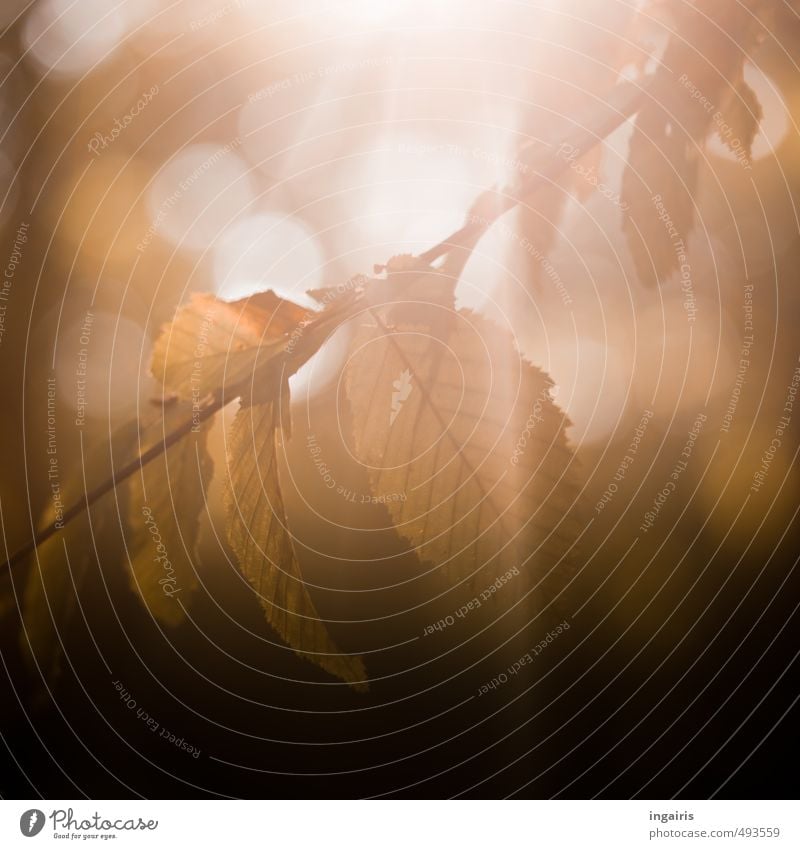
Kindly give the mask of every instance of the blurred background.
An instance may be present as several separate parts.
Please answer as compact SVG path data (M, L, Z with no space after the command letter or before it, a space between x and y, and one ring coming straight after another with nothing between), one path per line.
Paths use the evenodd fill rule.
M2 796L405 795L792 795L774 776L789 765L797 740L797 541L799 408L789 405L798 375L798 116L800 23L769 33L748 58L743 72L764 110L749 169L712 133L700 165L695 226L685 239L693 294L691 321L679 275L650 288L638 280L624 234L621 182L633 125L626 123L595 148L590 165L606 193L575 184L554 189L528 212L508 214L480 241L459 282L457 301L511 328L521 352L553 377L583 473L590 523L582 540L583 562L569 601L576 623L537 669L535 703L511 688L488 707L458 705L439 684L441 671L413 672L404 655L376 657L374 669L388 677L366 701L303 664L273 638L253 600L214 546L220 495L213 487L200 543L209 555L199 566L206 588L195 622L166 635L139 609L111 552L84 596L84 617L63 635L69 661L54 689L46 693L18 647L25 567L0 579L6 596L0 635L4 675ZM60 493L66 506L80 499L87 483L81 471L118 424L138 416L159 392L147 369L154 337L192 291L231 300L268 288L301 302L307 289L339 283L397 254L422 252L458 228L481 190L517 178L523 144L546 146L621 80L639 80L656 66L671 24L663 4L597 0L438 2L227 0L6 0L0 13L0 306L2 529L7 554L26 542L53 505L51 440L57 439ZM297 413L285 471L287 505L305 573L323 615L345 620L337 636L346 646L364 644L364 621L400 608L389 587L416 568L392 531L342 533L348 506L321 493L304 435L315 432L335 466L343 450L325 427L348 339L343 331L292 382ZM198 759L154 737L120 702L116 679L169 730L203 750ZM362 529L387 527L385 507L359 514ZM668 498L659 499L690 441L690 458ZM222 428L212 438L216 462L223 462Z

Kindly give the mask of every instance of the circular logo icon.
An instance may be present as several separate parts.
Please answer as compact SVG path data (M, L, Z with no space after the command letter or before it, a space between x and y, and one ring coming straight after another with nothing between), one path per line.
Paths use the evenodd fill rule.
M20 818L20 829L23 835L30 837L36 836L43 829L45 822L45 815L41 810L35 809L31 809L24 812Z

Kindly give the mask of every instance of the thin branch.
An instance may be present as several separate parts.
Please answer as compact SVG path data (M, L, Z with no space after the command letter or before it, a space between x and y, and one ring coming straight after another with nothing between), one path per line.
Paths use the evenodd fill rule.
M63 528L68 523L88 509L102 497L154 459L163 453L185 436L200 422L205 421L238 396L229 392L227 396L220 395L201 407L192 417L144 452L115 472L104 482L85 494L83 499L65 510L58 521L35 533L33 538L13 554L0 568L0 573L24 559L41 544ZM284 351L271 366L270 373L279 377L276 386L286 375L286 369L290 365L292 374L304 364L320 346L328 334L331 321L337 322L341 319L335 312L331 317L321 313L311 330L293 352Z
M215 399L185 422L143 453L111 475L106 481L85 494L84 499L64 511L60 519L35 534L33 539L16 551L3 565L0 569L10 568L22 560L76 517L89 510L93 504L147 464L167 450L190 432L198 423L206 420L224 406L222 399Z
M467 221L460 229L420 255L419 259L429 264L456 248L471 250L480 238L499 217L513 208L566 171L571 166L571 160L561 156L555 155L548 159L537 173L519 182L519 186L499 190L489 189L480 196L477 203L484 207L480 216L469 216ZM561 139L561 146L569 145L583 154L589 151L636 114L643 104L651 81L648 77L642 84L626 83L614 87L607 105L612 114L595 130L582 129ZM521 156L534 147L534 143L529 142L520 149Z
M480 196L476 204L480 204L482 216L470 216L464 226L436 245L419 255L418 259L430 264L444 255L457 252L461 254L457 264L462 267L474 247L482 236L497 219L566 171L571 161L555 153L536 173L520 181L518 186L501 190L489 189ZM110 478L86 494L84 499L66 510L59 521L36 533L30 541L19 549L0 567L0 571L13 566L28 556L41 544L144 466L163 453L189 433L198 421L204 421L220 410L225 402L219 397L205 406L189 420L136 458L112 474ZM644 85L629 83L616 86L606 105L612 114L593 130L584 129L562 140L562 144L569 144L583 153L587 152L613 132L641 108L647 89L647 80ZM308 344L305 359L309 358L316 349ZM520 150L521 156L534 147L529 143ZM285 354L281 359L285 370L289 357Z

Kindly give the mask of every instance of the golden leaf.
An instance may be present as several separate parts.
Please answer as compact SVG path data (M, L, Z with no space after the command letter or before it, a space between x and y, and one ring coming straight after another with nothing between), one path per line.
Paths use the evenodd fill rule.
M229 542L238 559L241 571L254 588L269 623L286 643L300 656L361 690L366 690L365 669L360 657L342 654L331 639L305 587L286 518L278 474L276 445L280 413L276 402L243 407L237 412L229 432L228 478L226 482L226 498Z
M270 290L232 302L226 302L208 294L194 294L186 305L179 309L174 321L164 327L155 344L151 367L154 377L162 382L164 388L184 399L195 401L220 392L239 394L236 390L256 378L256 368L269 362L290 345L290 333L315 314L294 303L280 298Z
M362 326L353 338L346 374L346 389L352 408L355 435L350 450L369 470L374 494L402 493L403 499L386 503L399 534L412 543L423 560L436 566L448 587L476 595L511 569L521 575L508 582L515 601L533 587L543 608L555 593L553 588L569 573L569 550L579 526L571 512L581 489L564 431L568 421L551 400L551 380L519 355L507 333L474 313L437 304L415 304L416 321L409 320L411 307L374 309L375 325ZM426 276L432 287L437 286L435 273Z

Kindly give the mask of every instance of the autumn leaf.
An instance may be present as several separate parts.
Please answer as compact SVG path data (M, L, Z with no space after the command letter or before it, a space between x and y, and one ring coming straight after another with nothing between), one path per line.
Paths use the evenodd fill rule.
M207 295L195 296L162 333L155 347L154 371L178 398L144 410L137 419L116 429L109 446L93 451L68 491L88 498L104 477L103 494L91 506L92 529L117 526L121 516L126 549L121 554L129 568L131 587L158 622L173 627L183 622L197 584L193 553L212 465L205 443L212 414L222 407L224 392L245 397L248 403L262 397L281 398L282 430L288 432L288 377L311 356L362 295L357 279L349 287L320 293L321 310L308 310L268 292L230 304ZM61 635L69 626L95 551L88 543L88 511L40 545L29 559L29 575L23 600L24 636L42 666L54 674L61 664ZM324 627L318 622L316 627L283 629L291 640L310 634L312 651L324 649ZM109 460L115 471L110 482L107 468L97 469ZM289 540L290 565L296 562ZM290 604L297 595L296 587L287 599ZM44 517L45 526L52 525L52 517ZM332 660L325 668L337 669Z
M228 476L226 483L226 501L228 517L228 538L243 574L254 588L269 623L286 643L300 656L361 690L366 690L366 676L362 660L356 656L342 654L333 642L319 616L305 586L287 522L278 475L276 442L279 430L280 413L277 402L243 407L237 412L229 431Z
M498 593L495 598L518 599L533 587L541 608L545 608L570 570L570 550L579 526L571 512L581 488L564 430L569 420L554 405L550 378L521 357L507 333L474 313L444 304L449 283L432 269L420 277L430 286L430 302L386 304L371 311L375 321L362 323L352 341L345 378L354 424L352 452L369 471L374 494L403 493L403 499L386 502L398 533L414 546L422 559L436 567L446 587L466 595L478 594L509 570L517 570L521 578L509 582L510 594Z
M319 290L316 294L322 308L318 310L304 307L278 296L271 290L231 302L224 301L208 294L194 294L186 305L179 309L174 320L163 328L155 344L151 365L152 375L162 383L164 391L198 404L208 397L225 397L228 401L244 395L251 401L270 401L282 383L316 352L330 331L340 325L361 297L360 278L354 278L349 285L334 289Z
M244 386L257 379L256 369L269 363L290 344L290 334L312 315L309 310L279 297L271 290L236 301L226 302L208 294L194 294L186 305L179 309L174 320L163 329L155 344L151 367L154 377L161 382L165 390L187 400L196 400L221 393L237 396Z
M319 347L329 332L337 327L360 297L360 281L356 277L350 286L313 292L322 309L308 310L269 291L230 303L208 295L195 295L162 332L156 344L151 370L168 390L197 404L199 399L242 396L242 406L230 428L226 494L229 539L242 573L257 591L268 622L297 653L358 688L364 688L365 672L360 658L341 655L326 630L303 583L283 505L277 469L275 442L279 429L287 436L290 429L288 379ZM178 475L194 475L189 513L197 509L202 487L197 486L195 447L191 443L170 449L179 462ZM174 516L161 504L170 520L165 547L181 552L186 539L174 525ZM165 578L152 565L140 576L153 588ZM182 564L181 581L190 588L193 581L189 563Z

